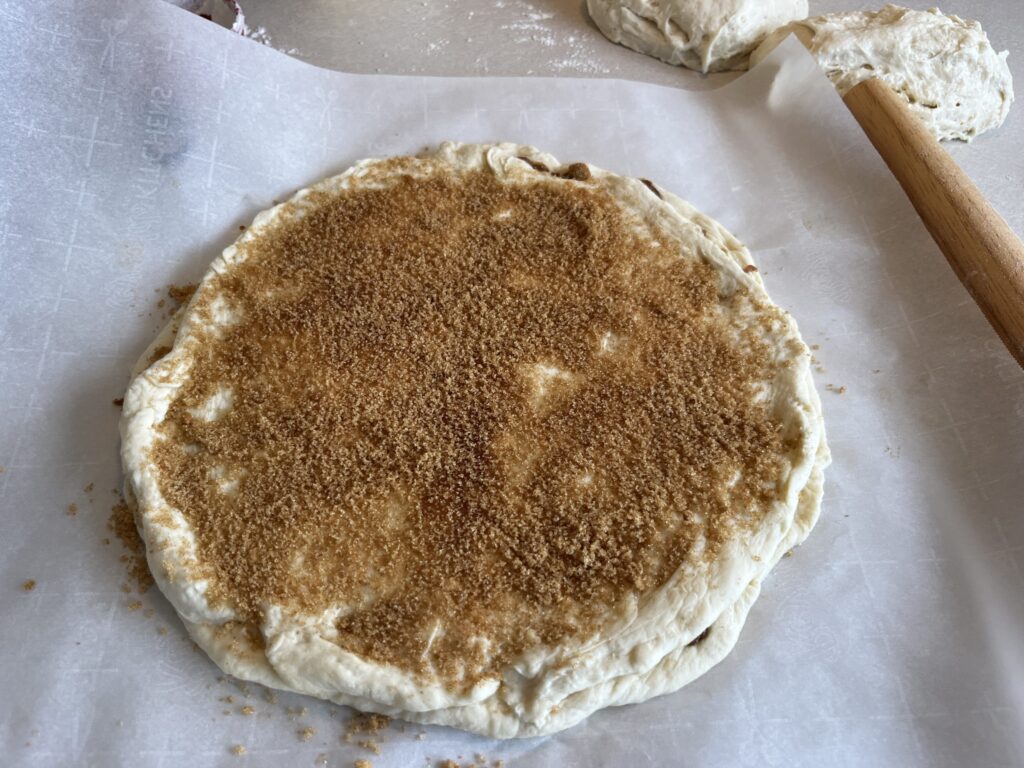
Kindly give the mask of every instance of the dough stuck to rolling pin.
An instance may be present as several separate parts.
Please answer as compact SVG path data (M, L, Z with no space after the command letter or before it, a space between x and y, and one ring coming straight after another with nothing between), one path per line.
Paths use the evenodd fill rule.
M1006 61L1009 52L996 52L978 22L944 14L937 9L919 11L888 4L877 12L848 12L818 16L791 23L769 35L751 56L752 67L766 56L792 31L805 45L842 95L859 83L874 76L880 78L909 103L912 110L939 140L956 139L967 141L1002 124L1013 100L1012 77Z

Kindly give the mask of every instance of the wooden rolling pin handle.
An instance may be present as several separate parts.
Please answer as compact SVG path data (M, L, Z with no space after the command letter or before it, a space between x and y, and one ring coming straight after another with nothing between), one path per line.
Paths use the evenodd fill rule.
M911 111L905 101L881 80L871 79L857 85L846 94L844 101L900 184L935 241L966 288L1019 364L1024 368L1024 245L1004 220L991 206L970 179Z

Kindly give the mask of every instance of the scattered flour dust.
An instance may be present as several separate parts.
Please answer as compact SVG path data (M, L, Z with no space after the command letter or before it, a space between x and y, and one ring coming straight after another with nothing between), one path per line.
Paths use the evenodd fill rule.
M230 28L233 32L267 46L274 47L271 36L264 26L250 27L246 22L245 16L239 0L170 0L172 3L193 11L223 26ZM284 53L291 55L298 53L297 49L277 49Z
M272 47L272 40L265 27L261 26L253 28L246 24L244 13L238 0L224 0L234 10L235 18L231 27L232 31L261 43Z
M509 22L502 24L500 28L515 43L536 43L567 52L566 57L548 62L550 66L560 72L603 74L609 73L610 69L600 63L591 41L574 31L566 33L557 29L551 22L556 19L556 14L539 8L528 0L495 0L494 8L514 13L517 17Z

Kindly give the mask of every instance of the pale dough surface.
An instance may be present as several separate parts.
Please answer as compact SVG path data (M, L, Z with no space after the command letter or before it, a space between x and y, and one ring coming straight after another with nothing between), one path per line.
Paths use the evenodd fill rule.
M775 331L775 355L785 362L765 393L781 423L798 430L802 437L762 525L723 546L720 558L682 566L664 585L621 608L598 636L528 650L505 670L500 680L486 679L467 692L452 692L441 682L424 682L403 670L366 661L331 642L335 611L316 616L294 615L282 606L267 606L259 644L253 645L230 607L207 601L208 584L189 575L199 555L186 517L165 500L149 450L161 438L160 425L179 388L187 381L198 337L187 306L150 348L173 343L171 351L148 367L142 362L126 394L121 426L126 495L135 510L155 581L176 609L194 639L224 671L241 678L419 722L448 725L495 737L525 737L553 733L575 724L597 709L641 701L679 688L715 666L730 650L771 566L808 535L819 513L824 469L829 462L820 403L810 372L810 355L790 317L784 314ZM640 181L591 167L592 179L635 216L638 228L651 223L678 240L681 258L703 259L719 272L721 291L743 290L767 300L759 274L743 270L752 263L748 250L716 222L664 190L660 197ZM556 170L567 168L552 157L525 145L446 145L421 157L422 174L441 170L483 170L510 184L535 182L538 173L523 157ZM312 188L335 192L359 188L376 160L368 160ZM213 284L212 277L245 258L234 244L213 262L196 295ZM283 213L280 207L261 213L240 240L257 237ZM205 330L232 323L231 311L224 311ZM310 190L302 190L289 202L300 209ZM690 644L710 627L703 640Z
M750 54L768 33L792 21L806 17L808 12L807 0L587 0L588 12L603 34L612 41L675 65L679 65L705 73L730 70L743 70L747 68Z
M956 139L967 141L1002 124L1014 99L1011 74L1006 61L1009 52L996 52L980 24L935 10L919 11L888 4L877 12L862 11L822 15L795 22L772 33L751 56L752 65L761 60L792 31L805 44L842 95L866 78L879 77L908 101L912 110L939 140Z

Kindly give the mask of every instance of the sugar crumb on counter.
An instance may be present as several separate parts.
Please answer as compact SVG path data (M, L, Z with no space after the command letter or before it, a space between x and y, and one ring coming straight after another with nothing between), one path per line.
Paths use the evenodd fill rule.
M106 527L115 534L126 551L120 558L130 578L135 583L138 594L144 594L154 583L146 558L145 546L138 532L132 511L123 500L113 505ZM131 592L131 586L123 583L122 591Z
M176 304L180 306L188 302L192 297L198 287L198 283L191 283L189 284L179 285L171 284L167 286L167 296Z

